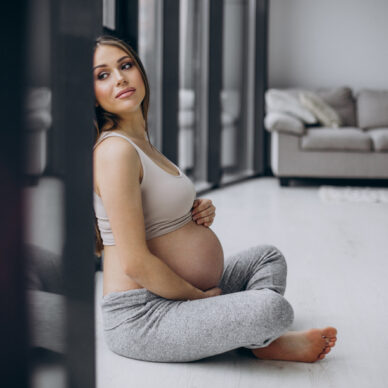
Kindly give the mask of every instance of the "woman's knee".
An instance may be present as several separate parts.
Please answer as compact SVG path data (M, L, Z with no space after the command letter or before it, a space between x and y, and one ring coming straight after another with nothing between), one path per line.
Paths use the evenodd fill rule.
M265 245L261 245L256 247L258 251L257 252L257 256L260 260L264 260L266 264L270 264L277 267L277 272L281 272L285 278L287 275L287 263L285 257L281 251L276 247L272 245L267 244Z
M273 258L278 261L284 263L286 266L286 262L285 257L280 249L273 245L268 244L264 246L267 252L267 255Z
M271 261L272 264L276 264L279 268L280 267L285 276L287 275L287 263L285 257L281 251L276 247L272 245L267 244L260 247L264 250L264 256L265 256L267 260Z
M250 344L246 347L250 349L259 347L268 346L273 341L285 333L290 327L294 319L294 312L292 307L288 301L281 295L269 289L260 291L260 298L265 298L264 303L261 303L261 308L257 310L257 315L252 323L253 331L250 338Z
M294 311L290 303L283 296L278 293L271 290L267 290L269 291L267 298L268 306L268 312L267 312L270 322L271 320L272 327L277 328L278 332L283 332L290 327L294 320Z

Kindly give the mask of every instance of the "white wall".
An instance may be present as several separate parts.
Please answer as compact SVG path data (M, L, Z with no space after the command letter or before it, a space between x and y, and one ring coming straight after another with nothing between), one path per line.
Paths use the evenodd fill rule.
M345 85L350 86L356 91L362 88L388 89L388 0L270 0L269 35L269 87L333 87Z

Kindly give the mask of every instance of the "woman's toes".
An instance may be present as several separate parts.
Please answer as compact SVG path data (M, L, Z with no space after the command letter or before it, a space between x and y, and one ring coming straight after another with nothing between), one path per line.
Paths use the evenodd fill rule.
M330 338L336 337L337 333L337 331L334 327L330 327L330 326L323 329L323 336Z
M330 352L331 348L332 347L328 347L324 349L323 354L326 354Z
M327 344L331 346L334 346L336 341L337 341L336 333L336 329L331 327L328 327L323 330L322 338L324 338Z
M317 358L321 360L325 358L325 354L320 354L322 355L318 355L320 356Z
M329 326L321 330L321 335L326 338L335 338L337 335L337 330L333 327Z

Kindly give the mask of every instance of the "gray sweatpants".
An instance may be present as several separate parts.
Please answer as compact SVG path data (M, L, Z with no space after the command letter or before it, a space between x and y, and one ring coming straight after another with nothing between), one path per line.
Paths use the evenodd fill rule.
M287 300L283 297L286 285L287 266L284 257L276 247L263 245L249 248L225 259L224 271L219 286L223 290L223 294L203 299L182 301L167 299L155 294L144 288L111 293L104 296L101 304L105 339L109 348L117 354L134 359L157 362L186 362L200 359L243 347L250 349L268 346L273 341L287 331L294 319L293 309Z

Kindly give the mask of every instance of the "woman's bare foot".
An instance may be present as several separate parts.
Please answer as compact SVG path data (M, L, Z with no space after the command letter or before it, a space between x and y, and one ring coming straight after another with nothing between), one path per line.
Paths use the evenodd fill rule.
M307 362L311 363L324 358L326 354L330 352L331 348L335 345L337 330L333 327L327 327L323 329L312 329L304 331L290 331L273 341L269 346L262 348L252 349L253 354L260 359Z

